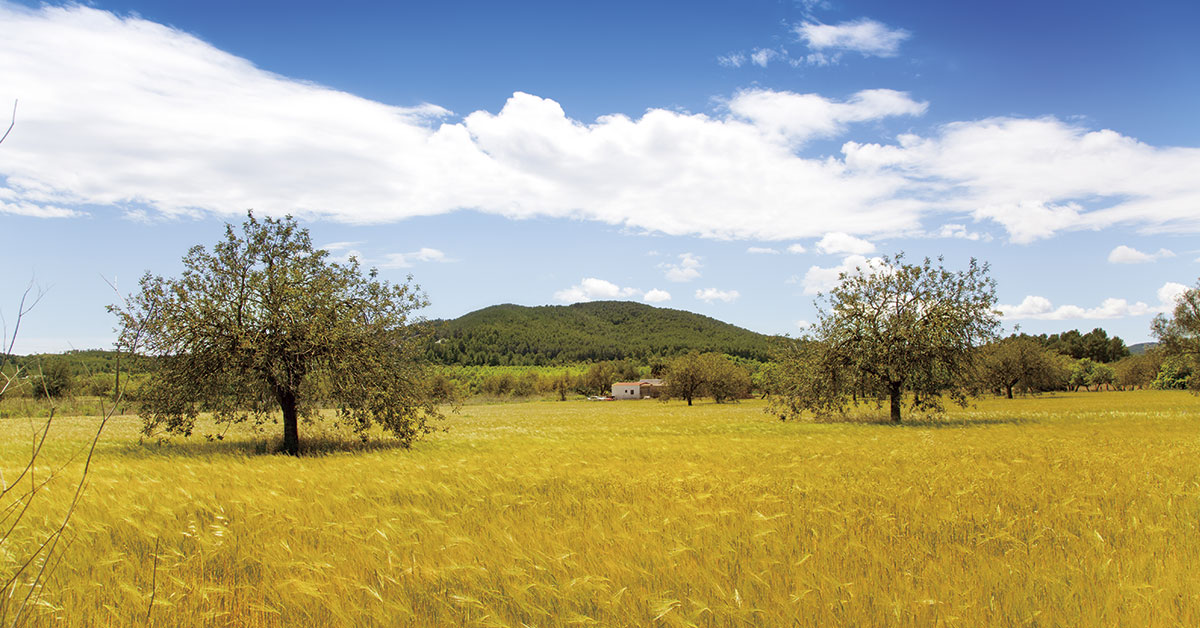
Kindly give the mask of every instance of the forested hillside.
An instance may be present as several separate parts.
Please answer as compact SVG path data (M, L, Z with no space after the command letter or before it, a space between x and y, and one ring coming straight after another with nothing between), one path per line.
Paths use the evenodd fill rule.
M542 365L601 360L633 359L646 362L655 357L670 357L693 350L718 352L749 359L766 360L770 354L771 337L694 313L631 302L602 301L561 306L526 307L508 304L489 307L450 321L437 321L436 339L431 348L431 357L440 363L471 365Z

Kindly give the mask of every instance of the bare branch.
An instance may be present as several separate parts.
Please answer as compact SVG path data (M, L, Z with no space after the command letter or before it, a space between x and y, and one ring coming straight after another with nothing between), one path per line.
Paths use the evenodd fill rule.
M17 107L18 101L14 99L14 103L12 115L12 119L8 128L2 137L0 137L0 143L2 143L8 136L11 131L15 125L15 118Z

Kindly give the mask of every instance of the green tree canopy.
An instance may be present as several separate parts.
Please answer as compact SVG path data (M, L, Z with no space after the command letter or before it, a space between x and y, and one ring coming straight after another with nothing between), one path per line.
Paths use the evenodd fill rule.
M1200 391L1200 280L1195 287L1187 290L1179 298L1169 318L1160 313L1152 323L1152 331L1158 340L1161 349L1167 358L1174 358L1175 369L1191 371L1186 382L1189 388Z
M803 343L783 356L797 364L785 365L785 371L813 380L796 383L774 398L772 408L783 419L795 417L802 411L825 412L844 409L847 400L860 393L881 394L889 399L891 420L900 423L903 395L911 392L914 407L933 409L940 408L943 393L965 404L964 385L974 377L977 347L994 338L1000 323L995 309L995 286L987 264L979 265L973 258L966 271L952 272L926 258L922 264L905 264L902 254L840 276L840 283L825 297L827 305L818 304L820 321L816 327L814 342Z
M440 418L419 359L422 347L413 313L428 304L411 278L399 286L378 279L374 269L364 275L355 259L340 264L329 260L326 251L314 249L309 234L292 218L258 220L251 213L239 230L227 224L225 238L210 249L194 246L183 259L184 273L177 279L146 274L140 281L140 292L123 305L109 306L123 325L122 343L139 329L143 349L159 357L159 369L141 394L146 433L162 428L174 433L190 434L200 412L211 412L218 422L266 421L276 408L282 411L284 432L283 451L294 455L299 452L298 416L317 417L318 403L329 402L337 408L339 418L363 434L374 423L395 435L405 447L432 429L430 419Z
M1031 391L1051 389L1066 381L1066 374L1062 373L1059 355L1045 347L1035 339L1025 336L1011 336L983 347L980 369L981 381L986 388L1003 390L1009 399L1013 399L1013 389L1019 386Z

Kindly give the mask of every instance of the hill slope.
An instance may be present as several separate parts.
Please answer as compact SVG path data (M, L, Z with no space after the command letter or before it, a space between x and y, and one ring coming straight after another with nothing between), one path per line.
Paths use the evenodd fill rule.
M1131 355L1141 355L1145 353L1149 350L1157 346L1158 342L1145 342L1141 343L1137 343L1129 346L1128 349Z
M750 359L766 360L770 352L770 337L691 312L655 307L635 302L602 301L562 306L544 306L530 307L507 304L488 307L449 321L441 321L431 353L434 360L449 364L480 365L540 365L583 361L625 359L648 360L656 356L669 357L693 350L721 352Z

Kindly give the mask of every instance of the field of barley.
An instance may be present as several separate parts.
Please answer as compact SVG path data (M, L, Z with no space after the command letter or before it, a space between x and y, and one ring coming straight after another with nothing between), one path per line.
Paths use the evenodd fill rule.
M407 450L379 447L346 451L333 448L299 459L264 454L265 437L242 431L213 442L197 437L165 443L138 439L136 417L116 417L106 428L58 563L31 618L33 625L282 626L1198 626L1200 615L1200 399L1183 392L1139 391L1048 395L1017 400L989 399L940 417L903 424L778 422L756 401L730 405L641 402L555 402L470 406L445 421L447 429ZM62 516L82 464L75 458L34 505L31 514L0 552L0 575ZM65 461L88 441L98 417L56 418L40 472ZM9 479L29 453L31 419L0 419L0 469Z

